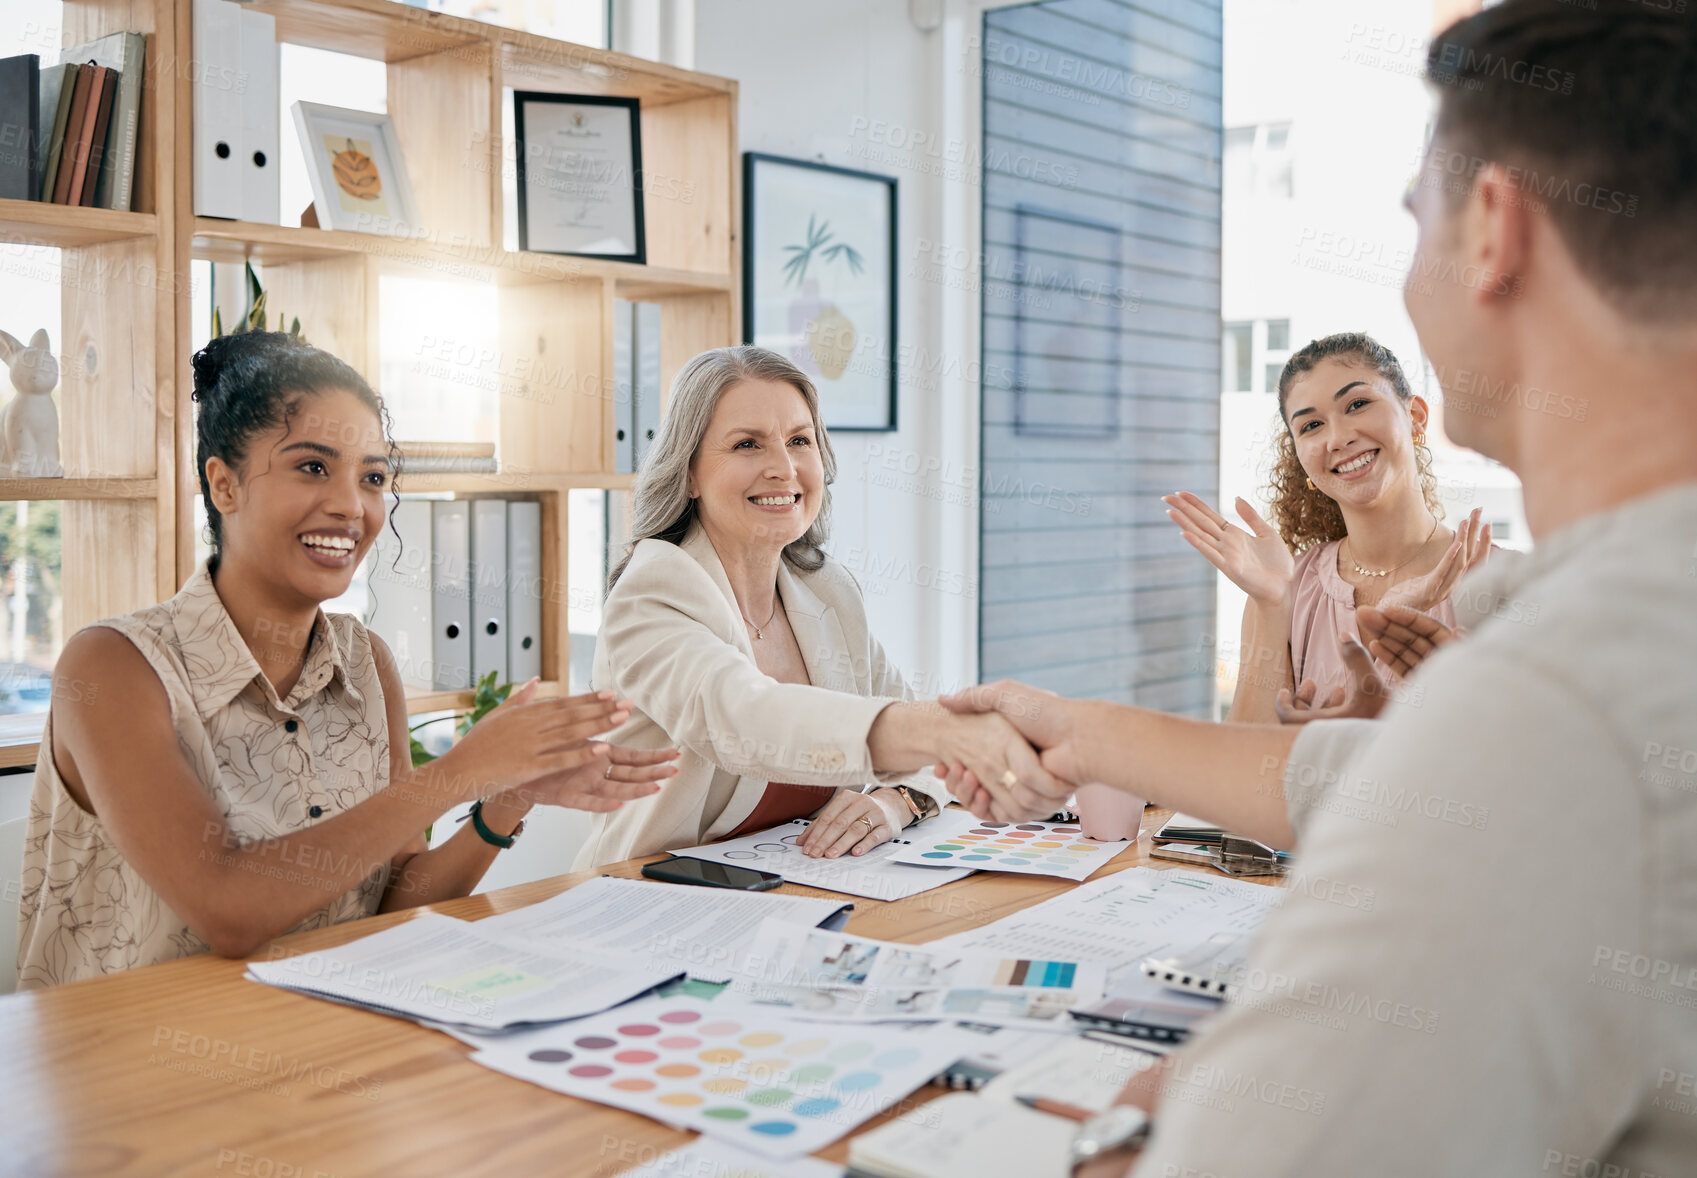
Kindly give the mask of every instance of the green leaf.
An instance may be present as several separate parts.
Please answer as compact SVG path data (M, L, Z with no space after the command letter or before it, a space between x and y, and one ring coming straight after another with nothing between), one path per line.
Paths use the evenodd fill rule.
M457 728L458 733L463 736L477 722L507 699L511 692L513 685L509 683L496 686L496 673L492 671L481 678L478 683L474 695L473 708L460 722Z
M417 768L436 759L435 755L428 752L418 739L412 736L409 731L409 736L412 767Z

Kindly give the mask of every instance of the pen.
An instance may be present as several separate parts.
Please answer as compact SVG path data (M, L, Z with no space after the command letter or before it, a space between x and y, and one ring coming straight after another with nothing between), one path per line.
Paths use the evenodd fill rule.
M1019 1103L1041 1112L1081 1122L1091 1120L1096 1114L1087 1109L1042 1097L1022 1095L1015 1098Z

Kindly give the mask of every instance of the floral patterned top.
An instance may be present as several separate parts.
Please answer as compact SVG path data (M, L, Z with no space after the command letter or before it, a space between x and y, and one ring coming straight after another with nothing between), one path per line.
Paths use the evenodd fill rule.
M302 673L286 699L279 698L229 616L204 566L167 602L98 623L124 634L146 658L165 687L180 751L228 825L230 837L245 844L297 832L373 796L389 783L390 755L384 699L367 631L353 615L317 613ZM98 817L85 811L65 788L54 763L50 714L34 779L23 863L18 955L19 990L49 986L174 959L209 948L124 859ZM375 914L387 884L389 865L377 863L360 884L299 924L294 932ZM216 841L198 853L217 855L225 849ZM291 864L278 860L266 868L288 872Z

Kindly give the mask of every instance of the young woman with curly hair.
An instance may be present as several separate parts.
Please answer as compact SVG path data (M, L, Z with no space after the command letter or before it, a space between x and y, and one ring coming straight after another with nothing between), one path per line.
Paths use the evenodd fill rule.
M1240 497L1235 505L1248 530L1233 525L1193 494L1184 491L1164 498L1185 539L1246 593L1237 687L1228 720L1275 722L1280 692L1289 692L1300 704L1341 703L1353 680L1344 656L1344 642L1359 642L1356 607L1404 605L1429 614L1449 628L1456 624L1450 596L1461 575L1484 560L1490 549L1490 528L1474 510L1455 530L1444 526L1425 439L1428 405L1412 392L1399 362L1389 350L1364 333L1342 333L1313 341L1289 358L1278 383L1282 430L1270 487L1271 525Z

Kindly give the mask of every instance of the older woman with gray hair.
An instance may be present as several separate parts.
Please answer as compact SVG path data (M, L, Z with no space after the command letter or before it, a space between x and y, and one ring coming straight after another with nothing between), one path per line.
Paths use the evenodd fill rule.
M738 835L797 818L812 817L800 849L814 857L865 853L947 803L940 782L916 772L935 763L967 764L981 780L1052 782L1028 744L999 714L953 715L915 697L868 628L861 589L851 574L824 553L835 460L812 383L800 369L773 351L745 345L707 351L689 360L675 379L664 423L635 486L631 544L611 576L591 681L631 700L631 716L608 739L627 747L680 749L679 773L657 795L600 815L575 865L579 868Z

